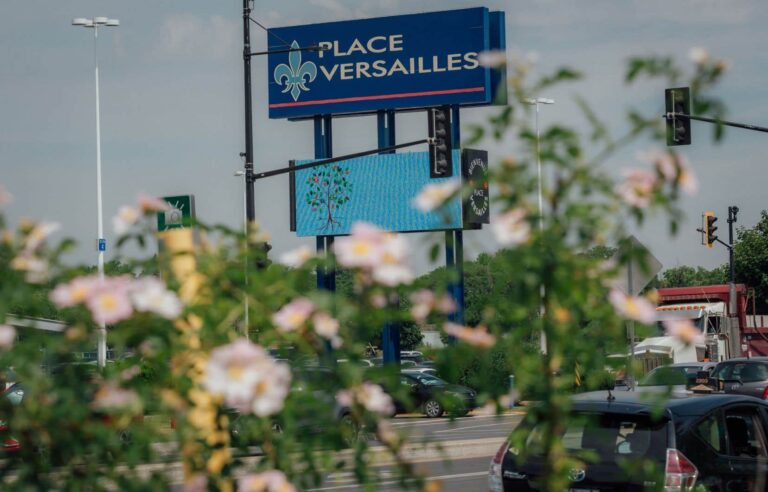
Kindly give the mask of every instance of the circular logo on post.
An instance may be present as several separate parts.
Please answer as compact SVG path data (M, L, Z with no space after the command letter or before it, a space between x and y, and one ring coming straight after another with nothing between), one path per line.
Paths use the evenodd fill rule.
M571 469L569 473L569 477L572 482L579 482L585 479L586 475L586 471L583 469L578 469L574 468L576 469Z
M482 159L478 157L471 161L468 168L468 175L474 180L479 179L483 179L482 187L476 187L470 196L468 201L475 215L480 216L484 215L488 210L489 205L488 188L488 183L485 179L485 175L487 171L487 163Z

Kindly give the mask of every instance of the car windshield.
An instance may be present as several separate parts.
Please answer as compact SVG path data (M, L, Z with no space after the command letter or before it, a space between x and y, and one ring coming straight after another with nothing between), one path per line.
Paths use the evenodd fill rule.
M670 386L675 385L683 385L687 384L689 371L684 367L659 367L647 374L638 384L640 386L661 386L666 385Z
M599 462L615 462L620 458L655 458L664 459L667 445L666 419L654 421L645 416L639 415L579 413L575 415L573 420L561 435L562 442L568 452L577 455L585 453L599 456ZM543 429L542 425L537 425L529 435L526 441L526 448L535 455L541 453Z
M428 386L443 386L448 384L447 382L433 375L424 373L412 373L411 376L415 378L420 382Z

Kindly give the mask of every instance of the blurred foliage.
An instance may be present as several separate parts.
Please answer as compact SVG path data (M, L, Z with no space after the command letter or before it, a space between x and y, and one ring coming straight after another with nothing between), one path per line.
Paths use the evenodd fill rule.
M160 468L142 466L168 459L161 442L171 443L170 459L182 461L186 485L230 492L236 474L281 470L299 490L319 486L325 472L350 470L367 491L377 486L376 458L389 460L400 488L421 490L425 482L402 450L411 437L391 430L369 393L375 382L395 396L403 396L396 367L366 368L360 360L385 323L402 322L406 349L419 340L421 323L445 330L446 313L433 309L421 320L412 316L413 291L427 287L441 297L457 274L442 267L406 286L377 283L364 268L339 269L338 295L316 289L315 268L337 269L342 257L314 258L294 269L268 261L265 235L254 226L246 233L220 225L195 224L196 243L182 234L167 235L159 255L146 249L152 242L154 217L149 214L118 242L118 262L109 268L109 278L121 283L158 276L185 302L182 314L168 317L152 312L135 312L108 325L109 345L120 358L100 370L72 355L94 345L98 329L89 306L78 303L59 311L68 328L59 334L25 329L11 350L0 349L0 367L12 367L26 390L21 405L2 404L8 428L1 437L17 437L22 451L0 464L0 477L7 490L164 490L169 486ZM625 351L624 321L609 302L607 282L629 261L646 262L628 238L627 227L642 223L650 213L666 214L673 234L681 217L679 201L684 167L674 151L652 160L639 181L618 181L601 166L630 142L664 139L664 126L659 109L627 111L628 132L615 136L583 99L577 100L585 119L579 130L556 123L542 128L540 141L532 125L534 107L518 104L498 109L486 125L471 125L468 146L487 138L516 142L518 151L489 170L499 213L491 227L503 249L465 264L466 324L483 328L452 331L457 339L432 355L445 378L474 387L479 402L501 409L512 372L518 393L538 402L527 409L523 425L509 437L524 457L524 431L535 424L541 429L542 491L561 492L569 487L568 471L585 458L567 454L560 437L569 422L572 393L603 386L609 355ZM93 271L87 267L71 269L60 261L73 242L31 244L34 223L10 232L0 214L0 325L12 314L53 315L48 297L51 288ZM283 407L260 415L235 412L204 382L221 348L245 337L291 363L292 380ZM668 86L690 84L698 114L720 116L724 106L707 93L722 73L722 63L712 60L699 63L689 75L670 58L630 59L626 81L655 76ZM581 78L581 73L566 66L532 81L528 64L515 59L509 68L509 101L525 101L543 90ZM275 316L299 299L338 322L338 340L322 337L313 319L285 329ZM544 187L545 218L535 206L537 156L554 178ZM144 259L123 259L120 248L135 243L146 252ZM372 455L368 436L375 433L384 449ZM259 445L263 453L255 457L242 455L250 443ZM745 246L761 238L739 231ZM188 238L190 246L170 247L170 241ZM240 377L236 370L221 386ZM435 246L445 237L435 233Z

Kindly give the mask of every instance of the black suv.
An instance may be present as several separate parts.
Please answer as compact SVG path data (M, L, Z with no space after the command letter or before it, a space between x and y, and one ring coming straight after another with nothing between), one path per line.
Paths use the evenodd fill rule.
M570 470L571 491L637 491L652 490L683 491L692 490L695 484L703 484L707 490L720 492L765 490L768 470L768 403L750 397L726 394L673 396L659 402L647 393L617 392L610 399L607 391L580 394L574 397L572 410L575 420L562 434L562 443L570 454L583 457L587 465ZM543 458L535 451L541 444L541 430L537 424L525 428L526 436L525 448L527 459L507 442L499 450L490 463L489 486L492 492L537 490L536 481L542 474ZM656 473L641 473L640 459L648 460L655 465Z

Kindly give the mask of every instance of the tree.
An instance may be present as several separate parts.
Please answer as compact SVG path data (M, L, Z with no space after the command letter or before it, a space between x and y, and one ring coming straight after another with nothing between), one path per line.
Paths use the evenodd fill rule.
M724 264L713 269L709 270L700 266L696 267L686 266L682 266L670 268L662 272L657 286L663 288L670 287L685 287L706 285L721 284L726 283L728 272L727 265Z
M307 177L307 184L309 189L305 195L305 202L317 216L320 224L318 232L333 232L339 227L342 218L338 215L340 207L349 202L352 189L352 184L348 177L351 171L340 164L321 166Z
M755 289L756 311L762 313L768 312L768 211L762 210L759 222L752 228L738 227L734 258L735 274L737 283L743 283Z

